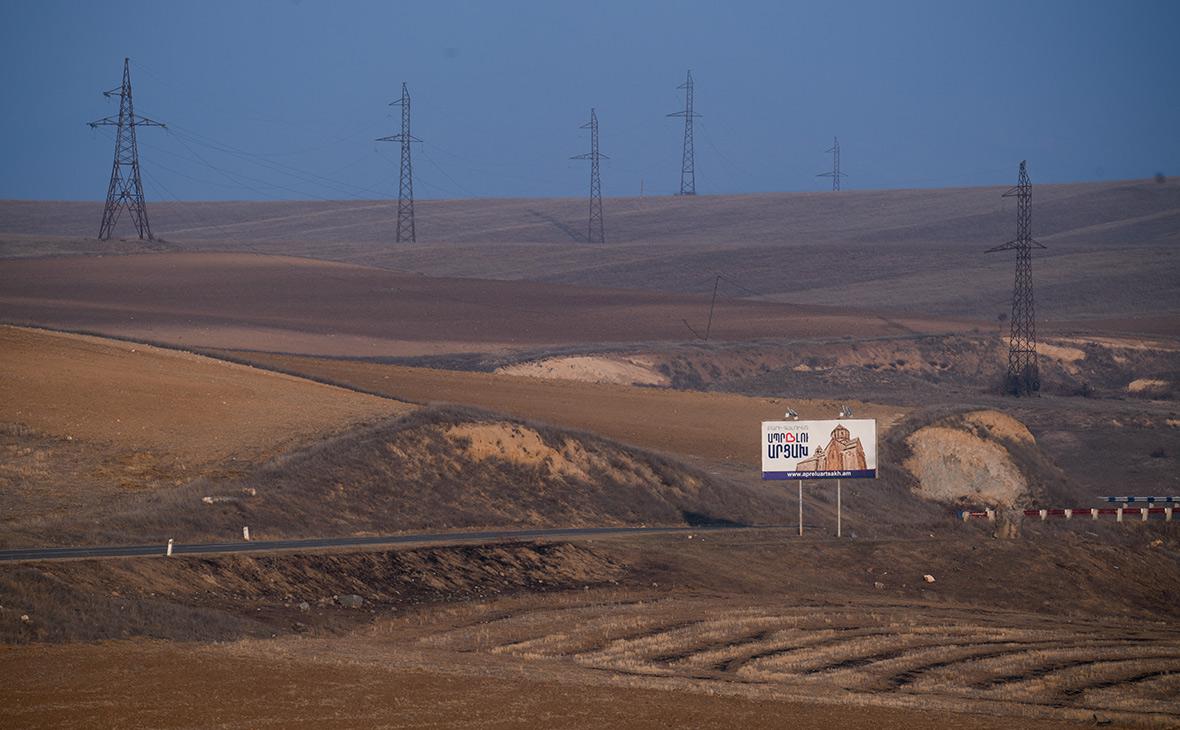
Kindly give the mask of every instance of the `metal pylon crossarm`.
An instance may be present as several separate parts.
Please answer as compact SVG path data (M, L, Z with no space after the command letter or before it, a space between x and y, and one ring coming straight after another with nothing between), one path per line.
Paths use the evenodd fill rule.
M416 228L415 224L411 143L422 141L412 136L410 129L411 101L408 91L407 84L403 81L401 98L389 104L392 106L401 106L401 133L394 135L378 138L377 141L399 142L401 146L398 210L395 241L399 243L403 241L416 242Z
M841 179L847 175L842 173L840 167L841 163L840 156L840 146L838 137L834 137L834 146L824 151L832 155L832 168L831 172L819 173L817 177L832 177L832 191L841 191Z
M701 115L694 113L694 84L691 70L688 70L685 84L676 87L685 91L685 110L668 114L667 117L684 117L684 128L682 159L682 164L679 194L691 196L696 194L695 185L695 162L693 124L693 119Z
M117 95L121 101L118 115L105 117L88 123L90 127L116 126L114 159L98 239L109 240L123 211L128 210L140 239L154 240L148 217L141 178L136 135L136 128L144 126L166 127L163 123L135 114L129 68L129 59L125 57L121 87L104 92L104 96L111 98Z

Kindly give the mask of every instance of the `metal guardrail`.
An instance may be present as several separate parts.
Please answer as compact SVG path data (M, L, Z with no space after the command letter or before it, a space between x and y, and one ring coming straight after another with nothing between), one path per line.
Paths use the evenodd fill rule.
M1027 509L1022 511L1023 517L1036 517L1043 521L1053 518L1098 520L1104 516L1113 516L1117 522L1123 522L1130 518L1139 517L1140 521L1147 522L1151 515L1162 515L1165 522L1173 522L1175 508L1167 507L1068 508ZM960 518L965 522L975 519L986 519L992 522L996 521L996 510L986 509L981 511L960 511Z

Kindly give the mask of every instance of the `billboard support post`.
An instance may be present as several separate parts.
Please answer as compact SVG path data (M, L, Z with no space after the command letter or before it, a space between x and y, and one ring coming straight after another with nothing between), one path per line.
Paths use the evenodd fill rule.
M798 504L798 528L799 536L803 537L803 481L801 478L798 482L798 495L799 499Z
M837 536L839 539L842 535L842 528L841 519L842 515L841 504L841 480L837 478Z

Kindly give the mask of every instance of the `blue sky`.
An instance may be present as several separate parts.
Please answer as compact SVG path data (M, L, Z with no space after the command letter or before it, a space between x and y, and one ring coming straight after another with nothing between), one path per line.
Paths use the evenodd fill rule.
M397 108L386 106L408 81L414 104L416 193L421 198L583 195L587 185L587 163L567 159L588 150L588 132L579 129L595 106L600 120L604 195L672 194L679 183L681 120L665 117L684 103L676 88L690 67L696 80L698 193L825 190L832 135L840 135L847 189L978 185L1013 183L1017 162L1027 157L1034 182L1145 178L1157 172L1180 174L1180 42L1180 3L1138 1L838 2L448 2L415 3L284 0L249 2L6 2L0 5L0 58L7 104L0 122L5 147L0 199L102 199L114 144L111 129L92 131L84 123L118 111L100 92L118 86L123 56L130 56L137 111L173 127L139 130L148 199L374 198L397 195L397 146L372 140L398 131Z

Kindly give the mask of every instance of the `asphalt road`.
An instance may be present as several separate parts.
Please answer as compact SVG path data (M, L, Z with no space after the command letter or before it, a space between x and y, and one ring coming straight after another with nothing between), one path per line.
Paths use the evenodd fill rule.
M552 538L572 538L601 536L688 533L740 529L768 529L730 526L704 526L700 527L631 527L563 528L523 530L501 530L474 532L447 532L378 536L322 538L199 544L173 544L173 556L316 549L418 544L424 543L445 544L477 543L521 539ZM158 557L166 555L166 544L158 543L149 545L115 546L89 546L50 548L33 548L0 550L0 562L63 560L85 558L138 557ZM784 524L783 528L795 528Z

